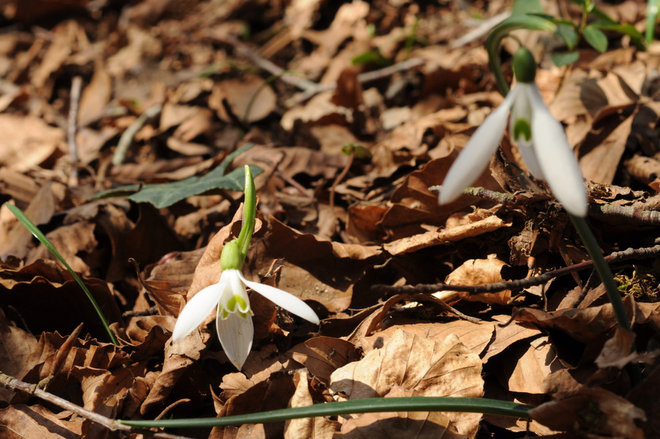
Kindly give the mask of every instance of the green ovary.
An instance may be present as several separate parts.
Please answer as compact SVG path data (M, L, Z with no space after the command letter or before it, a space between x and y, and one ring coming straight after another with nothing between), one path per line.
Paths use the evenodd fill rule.
M520 118L515 121L513 129L513 138L517 141L520 137L524 137L528 143L531 139L531 127L528 121L524 119Z

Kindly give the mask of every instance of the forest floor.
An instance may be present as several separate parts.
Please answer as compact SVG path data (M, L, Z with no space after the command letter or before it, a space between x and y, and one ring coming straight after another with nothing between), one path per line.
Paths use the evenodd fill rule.
M240 426L170 430L171 434L197 438L550 437L660 437L659 278L657 231L660 224L659 45L639 49L619 33L607 33L608 49L601 53L585 44L578 46L579 60L561 68L549 60L559 41L543 32L517 31L517 39L505 39L500 55L506 73L511 77L511 55L520 41L531 49L539 65L536 84L555 117L563 123L589 188L589 221L610 264L633 325L632 333L617 327L612 307L568 216L542 182L529 177L508 134L470 194L439 206L437 188L474 131L503 99L490 72L484 42L489 30L512 10L512 1L475 2L212 0L76 0L14 1L0 3L0 356L3 383L12 378L38 385L46 399L10 388L0 388L0 436L10 438L112 438L120 435L52 401L53 395L113 420L227 416L331 401L394 396L465 396L493 398L533 405L532 421L471 413L407 412L362 414ZM191 296L220 278L219 256L224 243L239 233L242 193L229 176L247 164L257 167L258 222L243 272L248 279L275 286L305 300L321 318L320 327L299 319L252 292L250 296L255 332L251 353L240 372L228 361L215 334L214 315L183 341L170 342L177 315ZM16 204L39 227L90 289L120 343L113 345L92 306L73 278L11 213L4 203ZM613 19L645 29L646 1L596 2ZM547 13L576 22L581 16L572 1L541 2ZM460 292L446 284L484 286Z

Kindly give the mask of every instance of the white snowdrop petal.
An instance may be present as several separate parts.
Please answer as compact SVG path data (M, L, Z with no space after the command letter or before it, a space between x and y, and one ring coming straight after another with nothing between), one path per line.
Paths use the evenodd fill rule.
M172 337L173 341L177 341L185 337L203 322L207 317L216 307L226 285L226 280L221 278L219 282L211 285L201 290L190 299L179 315L175 324Z
M218 316L216 318L216 326L217 334L223 349L232 364L240 371L251 349L254 332L252 318L249 316L243 317L237 313L230 313L228 317L224 320Z
M539 179L545 180L543 172L537 159L535 151L533 147L533 142L527 142L522 140L516 143L519 151L520 155L531 175Z
M536 88L530 92L532 108L532 128L535 153L544 176L553 194L569 213L582 217L587 215L588 202L584 180L576 158L567 140L563 126L553 117Z
M486 168L492 155L498 147L507 125L509 110L517 94L517 89L515 86L510 92L503 103L488 116L472 136L453 164L444 180L439 196L439 204L445 204L453 201L461 195L464 189L474 182Z
M239 273L243 282L252 289L277 305L298 316L310 322L318 325L320 321L313 309L303 301L297 297L283 290L256 282L248 281Z

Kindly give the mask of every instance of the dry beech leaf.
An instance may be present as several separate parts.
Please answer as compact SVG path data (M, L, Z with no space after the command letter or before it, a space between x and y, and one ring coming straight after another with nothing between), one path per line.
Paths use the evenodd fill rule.
M33 116L20 116L9 114L0 114L0 132L4 133L0 141L0 164L10 166L14 170L20 172L25 171L34 166L38 165L59 151L64 151L65 132L60 128L54 127L47 124L42 120Z
M331 420L327 417L316 417L312 418L303 418L286 421L285 426L284 439L332 439L335 433L339 428L338 422ZM308 372L303 369L294 373L294 381L296 389L289 402L289 407L303 407L313 405L314 402L308 388Z
M35 365L36 360L33 355L37 350L38 346L37 341L34 336L21 329L9 324L6 319L4 312L0 308L0 371L14 377L21 377L30 369ZM0 402L8 403L15 392L8 389L0 388Z
M530 414L533 419L555 430L566 431L570 434L582 436L587 434L591 437L618 437L630 439L644 439L644 432L636 425L637 421L646 420L645 412L623 398L602 388L590 388L584 387L571 395L558 400L547 402L530 410Z
M601 368L611 367L615 367L620 369L632 361L637 357L637 353L632 350L635 338L635 333L629 331L617 326L615 330L614 336L606 341L600 353L594 362Z
M516 361L515 366L508 379L508 390L514 392L542 394L546 393L547 389L544 383L545 379L553 372L561 367L556 351L546 335L532 340L527 348L520 358Z
M479 397L483 396L483 380L481 376L481 361L477 354L470 352L455 335L451 335L440 341L431 340L399 330L393 336L382 348L371 350L362 360L351 363L335 371L331 376L330 389L348 399L356 399L374 397L386 397L393 388L398 387L410 392L410 396L446 396ZM476 434L481 414L450 413L448 417L459 433L472 437Z
M594 306L584 309L565 309L549 312L528 308L522 308L515 316L515 320L521 322L532 323L543 329L559 329L564 331L573 338L583 343L588 343L602 337L606 333L616 326L616 321L611 304L605 304L600 306ZM627 308L631 308L631 300L626 297Z
M276 107L277 97L271 88L260 76L252 74L244 74L239 78L229 79L216 83L209 98L209 107L213 109L218 113L218 117L227 122L231 121L226 112L226 108L224 102L226 102L234 117L246 123L250 123L258 121L267 117Z
M80 439L82 432L82 418L72 422L63 421L55 414L48 409L40 405L34 405L30 406L22 404L14 404L0 409L0 435L6 439L31 439L35 438L44 439Z
M508 264L496 258L498 256L494 254L490 254L486 259L473 259L465 261L462 265L450 273L445 279L445 283L452 285L479 285L502 282L501 269ZM507 290L491 293L472 294L466 293L459 293L462 298L466 300L494 304L507 304L511 298L511 290ZM433 295L439 295L444 292L438 292Z
M330 381L330 375L337 369L351 362L358 360L360 356L359 351L352 343L338 338L321 336L312 338L300 344L292 349L292 356L294 360L304 365L312 375L326 383Z
M457 433L455 427L447 414L442 412L398 412L396 413L368 413L350 419L342 425L340 434L333 436L338 439L391 438L432 439L464 439L471 436ZM412 391L396 386L388 393L389 397L400 397L411 396Z
M451 335L455 335L467 349L476 354L480 354L493 338L495 326L492 322L484 322L474 323L464 320L454 320L449 322L439 323L421 323L415 324L395 325L366 337L359 337L358 345L368 352L379 347L386 343L396 334L398 330L402 330L409 334L413 334L427 339L440 342Z
M485 364L491 358L499 354L513 344L518 341L540 335L541 331L535 328L531 328L514 321L508 316L500 315L493 318L501 324L495 325L495 334L494 338L488 347L482 358Z
M97 60L94 73L89 84L87 85L82 93L79 106L78 120L79 126L85 126L101 117L112 95L112 80L106 71L102 60Z

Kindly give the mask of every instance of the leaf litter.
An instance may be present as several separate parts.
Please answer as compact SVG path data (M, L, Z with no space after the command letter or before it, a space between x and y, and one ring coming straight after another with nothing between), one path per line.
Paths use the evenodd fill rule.
M185 436L211 438L517 437L521 436L657 437L658 279L657 264L646 255L612 265L634 325L632 333L620 330L599 281L587 269L531 287L477 294L440 288L432 294L403 292L386 296L373 286L429 284L479 285L526 278L587 259L564 212L549 198L543 185L529 179L508 138L474 186L484 188L439 207L435 190L476 127L501 102L482 43L456 42L486 19L511 10L512 2L443 2L432 4L386 0L337 4L321 1L139 1L130 3L63 1L43 2L8 1L0 11L9 28L0 37L0 127L0 196L25 211L80 274L108 317L121 345L113 346L75 282L4 208L0 209L0 371L110 418L141 419L221 416L370 396L482 396L534 404L531 423L480 414L405 412L302 419L279 423L181 431ZM553 113L563 123L589 185L591 220L604 253L655 246L659 185L657 64L655 43L642 53L625 40L608 34L610 49L602 54L585 46L572 68L555 68L540 51L540 90ZM252 295L255 327L254 346L242 372L232 367L207 324L177 345L169 341L176 317L191 295L218 279L221 247L240 230L240 170L245 163L264 170L256 180L260 211L244 274L250 279L282 288L307 301L323 320L319 329ZM0 433L12 438L120 437L118 433L21 392L0 391ZM643 28L645 1L600 2L609 15ZM84 80L74 138L70 138L71 83L77 75ZM115 156L120 142L128 142L125 156L118 162ZM642 365L642 378L630 375L629 363ZM534 40L536 49L548 52L548 41Z

